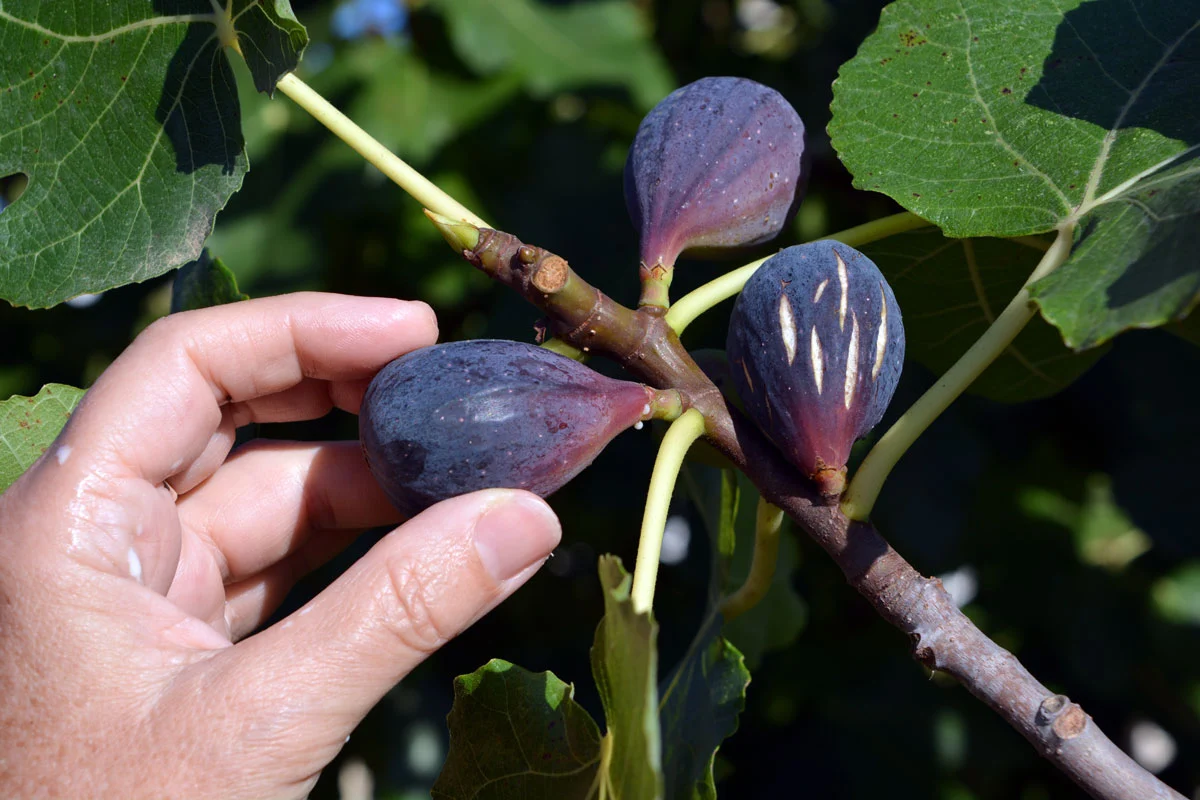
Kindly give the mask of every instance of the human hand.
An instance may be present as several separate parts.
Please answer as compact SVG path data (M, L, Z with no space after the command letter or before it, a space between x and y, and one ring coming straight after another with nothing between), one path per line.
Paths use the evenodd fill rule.
M396 355L435 342L438 327L429 308L421 303L300 293L170 316L147 329L94 384L46 455L0 497L0 797L303 797L372 705L420 661L508 596L535 572L561 537L557 519L542 500L526 492L493 490L455 498L428 509L385 537L318 597L285 620L243 640L266 620L299 576L343 548L361 529L399 521L367 470L356 443L255 442L229 455L239 425L318 418L335 406L355 413L371 376Z

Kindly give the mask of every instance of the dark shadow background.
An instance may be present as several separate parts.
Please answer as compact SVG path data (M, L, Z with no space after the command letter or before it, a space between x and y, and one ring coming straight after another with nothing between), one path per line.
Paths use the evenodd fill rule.
M1161 776L1188 796L1200 785L1200 538L1197 528L1200 350L1167 332L1149 331L1123 335L1106 358L1074 386L1053 399L1012 407L965 397L937 422L899 466L879 503L876 522L898 549L926 574L969 573L976 585L967 613L1052 689L1069 693L1125 748L1136 723L1151 721L1169 736L1177 752ZM720 752L722 797L895 798L905 800L1043 800L1083 796L1004 723L958 685L927 673L909 657L906 639L879 620L819 549L801 540L801 562L791 581L808 609L800 637L756 669L738 734ZM437 307L445 340L485 336L531 340L537 312L456 260L406 197L288 103L254 96L240 73L251 174L223 213L211 244L252 296L306 289L425 298ZM320 783L313 797L337 797L336 776L346 758L362 758L373 772L378 797L425 797L444 755L452 678L499 657L576 682L577 698L600 718L586 654L603 607L594 568L597 553L613 552L632 563L655 439L646 431L621 435L590 469L551 499L566 527L560 554L514 598L430 660L372 712ZM594 84L539 97L517 83L497 110L424 135L441 137L431 156L414 164L495 223L567 257L583 275L623 302L636 300L636 241L624 210L620 169L642 113L624 90ZM827 143L830 83L878 19L878 0L796 0L756 31L734 0L664 0L639 3L653 19L655 42L679 85L709 74L748 76L782 91L805 119L813 159L809 195L781 246L833 232L899 210L884 196L857 192ZM38 312L1 308L0 396L33 392L46 381L87 385L145 324L168 309L169 277L106 293L95 305ZM313 39L302 76L346 109L372 85L394 79L387 58L356 58L378 41L338 42L327 31L331 2L296 2ZM691 520L692 544L683 563L663 567L657 601L663 669L682 655L699 621L708 575L708 546L695 508L678 498L672 511ZM456 57L444 19L428 8L413 12L400 46L441 79L468 88L484 82ZM312 424L264 426L261 435L292 438L354 438L354 418L338 413ZM304 602L378 538L375 532L297 587L283 612ZM694 347L723 347L727 306L697 321L686 337ZM909 362L891 413L904 408L932 382L933 376ZM720 262L683 263L674 296L724 271ZM1108 1L1081 5L1078 24L1107 24ZM1060 105L1073 97L1046 86Z

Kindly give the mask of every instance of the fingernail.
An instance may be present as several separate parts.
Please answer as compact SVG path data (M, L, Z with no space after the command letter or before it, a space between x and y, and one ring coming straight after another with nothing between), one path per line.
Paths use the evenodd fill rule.
M517 575L533 564L545 559L561 539L561 529L558 519L544 502L532 495L514 492L487 509L476 524L474 534L475 547L486 570L499 583Z

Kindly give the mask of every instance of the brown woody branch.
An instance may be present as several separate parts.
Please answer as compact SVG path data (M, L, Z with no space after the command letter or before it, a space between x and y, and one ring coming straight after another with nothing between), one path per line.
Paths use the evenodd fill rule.
M1091 795L1102 800L1186 800L1140 766L1111 741L1080 706L1048 690L1023 667L1017 658L987 637L955 605L939 579L921 576L870 524L851 522L800 476L754 426L726 402L718 389L694 362L656 308L629 309L608 298L574 273L563 259L499 231L480 230L478 238L456 239L443 228L449 242L461 247L465 258L500 282L510 286L547 314L552 333L577 348L612 358L637 377L658 389L678 388L686 405L704 413L708 440L752 480L767 500L781 508L838 563L850 584L869 601L884 619L909 636L915 658L927 667L950 674L1021 733L1045 757Z

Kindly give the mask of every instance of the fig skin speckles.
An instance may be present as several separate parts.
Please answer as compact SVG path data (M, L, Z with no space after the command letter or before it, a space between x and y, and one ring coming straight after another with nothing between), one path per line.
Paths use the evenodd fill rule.
M763 243L775 237L795 212L803 195L805 180L805 134L803 122L788 102L776 91L750 80L730 77L704 78L677 90L660 102L642 121L625 165L624 182L627 208L640 237L640 256L644 268L671 268L679 254L685 250L734 248Z
M360 412L360 440L371 471L397 509L410 516L443 499L485 488L521 488L547 497L590 464L614 436L645 418L654 392L641 384L608 378L575 361L530 344L500 340L475 340L430 346L402 356L384 367L368 386Z
M731 377L750 417L790 460L816 483L824 495L838 495L844 487L846 464L852 444L879 423L894 393L902 370L905 341L900 311L893 292L876 265L855 249L830 240L787 248L770 259L750 278L734 307L727 340Z

